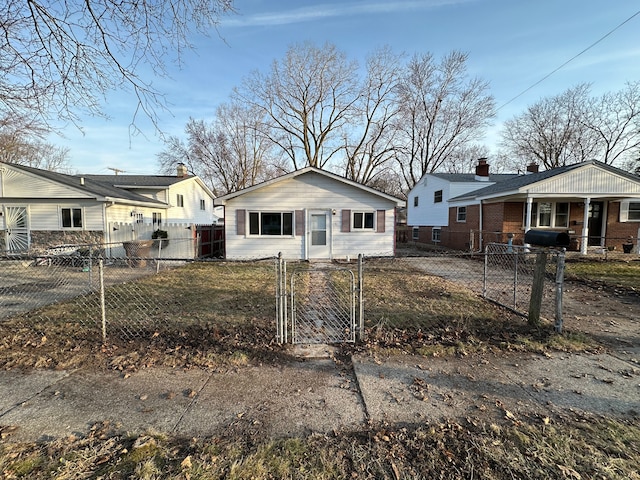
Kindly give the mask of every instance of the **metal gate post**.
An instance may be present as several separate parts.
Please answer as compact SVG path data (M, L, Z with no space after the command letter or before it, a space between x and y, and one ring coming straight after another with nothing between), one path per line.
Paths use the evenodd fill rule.
M358 294L358 340L364 340L364 315L363 292L363 264L364 258L363 254L358 254L358 282L357 286Z
M518 276L518 264L519 256L516 250L514 250L513 253L515 256L514 269L514 273L513 296L513 306L514 310L517 310L517 298Z
M556 288L555 331L558 333L562 333L563 323L563 314L562 310L564 277L566 249L562 248L557 252Z

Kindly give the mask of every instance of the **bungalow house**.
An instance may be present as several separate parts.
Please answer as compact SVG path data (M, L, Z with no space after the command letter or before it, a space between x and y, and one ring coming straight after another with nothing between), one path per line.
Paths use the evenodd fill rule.
M370 256L393 256L395 252L395 231L396 207L404 206L404 201L332 173L312 167L307 167L254 186L216 198L214 204L224 206L225 238L226 259L266 258L276 255L280 252L288 259L336 259L353 257L361 253Z
M411 190L408 197L408 223L411 227L414 241L462 250L481 250L486 242L506 242L510 237L515 244L524 244L524 233L532 228L565 231L572 239L572 248L587 254L589 246L616 248L621 251L632 239L637 252L637 238L640 234L640 177L595 160L539 172L536 164L529 165L525 174L491 175L486 159L480 159L475 174L458 174L436 173L426 174Z
M213 224L218 219L214 213L213 194L198 177L188 175L185 167L179 164L176 176L130 175L68 175L15 164L0 163L0 252L12 254L64 244L93 244L142 239L141 232L149 233L172 223ZM133 228L119 229L113 224L128 224ZM124 229L128 238L121 238Z

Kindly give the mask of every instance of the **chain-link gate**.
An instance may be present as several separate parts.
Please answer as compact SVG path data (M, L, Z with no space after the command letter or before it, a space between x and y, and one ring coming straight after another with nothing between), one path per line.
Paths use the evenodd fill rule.
M362 337L363 330L362 285L362 256L359 257L357 276L351 269L330 264L305 264L297 266L288 276L286 263L279 257L277 269L277 338L282 343L290 341L294 344L316 344L353 342Z

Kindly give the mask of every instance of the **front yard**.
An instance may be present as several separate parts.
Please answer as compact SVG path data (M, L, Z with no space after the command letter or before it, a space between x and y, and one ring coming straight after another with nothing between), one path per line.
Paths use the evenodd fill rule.
M0 478L125 478L234 479L303 478L326 479L359 478L494 478L601 478L640 479L640 425L637 418L607 418L570 413L545 418L534 414L516 417L505 410L504 421L495 422L479 410L477 415L443 422L421 421L404 425L367 424L357 431L341 431L298 438L251 438L230 430L210 438L183 438L158 432L126 434L107 424L96 424L88 436L66 438L44 443L11 444L9 426L0 424ZM102 343L99 318L94 318L92 299L84 297L54 305L0 323L0 367L4 369L54 368L129 371L161 365L182 368L231 368L293 361L288 348L275 343L275 271L271 263L195 263L131 283L109 287L108 294L117 300L118 314L111 317L107 342ZM458 285L391 260L369 260L365 267L365 294L366 342L345 346L334 360L349 365L349 353L369 354L384 361L385 354L448 356L453 363L458 356L517 351L546 355L566 351L596 351L601 348L596 339L578 332L558 336L547 323L539 330L531 330L523 318L486 301ZM639 274L636 264L596 265L568 265L568 273L636 288ZM127 321L136 305L145 305L150 314Z

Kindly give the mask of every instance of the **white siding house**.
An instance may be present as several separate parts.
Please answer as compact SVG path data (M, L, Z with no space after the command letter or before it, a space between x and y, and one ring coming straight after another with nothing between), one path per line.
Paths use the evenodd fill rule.
M393 256L395 252L395 208L404 205L404 201L331 173L310 166L255 186L217 198L214 203L225 206L225 249L227 259L267 258L281 253L285 259L335 259L352 258L361 253L370 256Z
M128 240L137 240L136 231L148 232L172 223L193 224L215 224L218 218L214 213L213 194L198 177L187 175L183 168L179 168L176 176L111 175L67 175L20 165L0 163L0 252L19 253L34 248L44 248L55 245L77 243L104 243L112 241L114 231L111 224L150 225L145 229L128 228Z

